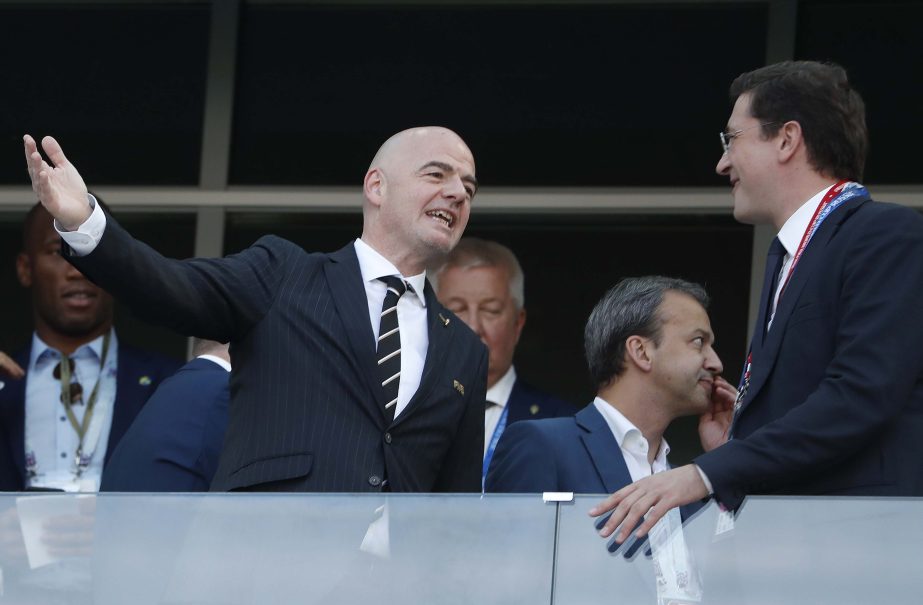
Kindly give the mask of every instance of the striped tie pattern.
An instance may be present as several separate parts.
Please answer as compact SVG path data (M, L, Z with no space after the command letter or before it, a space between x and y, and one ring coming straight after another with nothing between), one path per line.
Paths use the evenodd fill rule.
M398 396L401 368L401 343L398 319L397 306L400 298L409 288L403 280L395 276L386 276L379 279L387 285L387 291L383 304L380 319L380 326L377 347L377 361L380 381L386 397L385 412L386 417L390 422L394 417Z

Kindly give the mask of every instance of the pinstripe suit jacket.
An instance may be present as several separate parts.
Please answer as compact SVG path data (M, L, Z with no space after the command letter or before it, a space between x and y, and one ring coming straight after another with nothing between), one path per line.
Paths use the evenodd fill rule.
M129 235L110 217L98 247L86 257L67 256L85 275L128 304L140 316L183 333L232 344L231 402L228 429L212 490L255 490L355 492L380 490L386 477L393 491L479 491L487 362L486 348L466 326L438 303L428 283L425 289L430 340L420 386L402 414L389 424L384 415L384 394L377 380L373 333L369 322L367 301L353 244L331 254L307 253L295 244L274 236L265 236L243 252L220 259L171 260L163 257Z

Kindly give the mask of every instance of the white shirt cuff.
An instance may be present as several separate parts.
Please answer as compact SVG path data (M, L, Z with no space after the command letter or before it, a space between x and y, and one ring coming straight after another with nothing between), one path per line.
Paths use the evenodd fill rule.
M709 495L714 495L714 491L711 483L709 479L704 472L698 465L694 465L699 475L706 487Z
M74 231L64 231L56 218L53 222L56 230L70 247L76 256L85 256L94 251L101 239L106 227L106 218L105 214L93 195L88 193L88 203L93 210L87 220Z

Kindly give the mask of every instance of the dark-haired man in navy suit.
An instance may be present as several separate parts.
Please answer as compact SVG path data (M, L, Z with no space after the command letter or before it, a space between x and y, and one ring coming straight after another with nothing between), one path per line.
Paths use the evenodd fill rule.
M708 298L702 287L682 280L655 276L625 279L607 292L590 315L585 331L585 347L590 373L597 385L597 398L574 417L524 421L510 426L502 437L485 484L489 492L552 492L607 493L628 485L634 480L667 470L669 447L662 435L671 421L679 416L712 413L715 407L730 406L734 389L719 377L723 367L712 346L714 339L706 309Z
M524 276L519 261L509 248L499 243L472 237L464 237L434 275L433 283L440 300L475 332L487 346L489 355L485 417L485 440L483 471L484 478L497 445L507 425L521 420L572 416L576 411L575 406L534 387L519 377L513 365L513 356L526 320L524 304Z
M768 256L757 321L733 411L725 419L726 430L705 446L706 451L691 464L635 483L617 492L591 511L598 515L615 508L603 531L607 538L622 522L617 541L626 540L629 528L645 515L638 532L642 536L668 509L712 495L728 509L737 509L747 494L885 495L923 496L923 290L923 216L909 208L873 201L861 183L868 144L864 104L840 66L809 61L788 61L741 74L730 87L733 110L721 138L723 150L716 172L729 178L733 189L735 219L748 223L771 225L778 233Z
M179 362L155 353L141 350L119 341L113 328L112 296L90 282L60 255L60 239L46 210L39 203L28 212L23 229L23 249L17 258L17 276L22 285L30 289L35 330L31 344L5 363L6 376L0 378L0 490L13 491L44 488L74 491L97 491L101 475L115 447L157 385L179 367ZM67 368L62 368L62 356L70 359ZM61 384L68 384L66 396Z
M37 196L56 218L73 263L142 316L186 334L229 343L232 360L230 419L212 490L337 491L479 491L487 351L472 332L436 301L424 270L453 248L464 231L477 185L473 155L457 133L437 126L405 130L387 139L373 159L364 179L363 230L360 238L331 254L309 253L288 241L268 235L243 252L220 259L173 260L164 258L132 238L93 203L80 176L53 137L41 141L52 165L45 162L30 135L23 137L29 172Z

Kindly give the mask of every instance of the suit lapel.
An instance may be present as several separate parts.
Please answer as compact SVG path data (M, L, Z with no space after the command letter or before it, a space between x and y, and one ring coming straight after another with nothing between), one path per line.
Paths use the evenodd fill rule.
M507 402L508 414L508 424L527 418L525 411L526 402L524 398L522 390L520 386L521 381L517 376Z
M575 415L576 424L586 431L581 438L606 491L611 493L631 483L631 477L620 448L607 423L595 406L591 403Z
M377 379L377 366L373 344L374 336L369 320L368 302L354 246L352 242L329 256L331 262L325 264L324 269L328 284L349 343L369 392L374 395L375 401L368 401L363 397L358 398L373 412L375 418L384 419L384 393Z
M427 315L428 345L420 385L403 411L395 420L395 424L400 422L425 400L436 385L439 378L445 375L443 371L446 355L450 348L456 332L459 327L458 321L450 321L450 314L437 300L427 279L424 290L424 297L426 301Z
M767 380L776 362L787 324L807 283L811 280L815 272L823 269L826 248L844 220L870 198L864 197L846 202L832 213L820 226L803 253L779 302L771 328L760 346L755 346L753 350L753 365L750 387L746 399L743 403L741 411L754 399Z
M111 424L105 457L104 464L108 462L118 443L131 424L150 394L150 380L144 381L146 368L141 365L131 354L131 348L120 342L118 349L115 401L113 403Z

